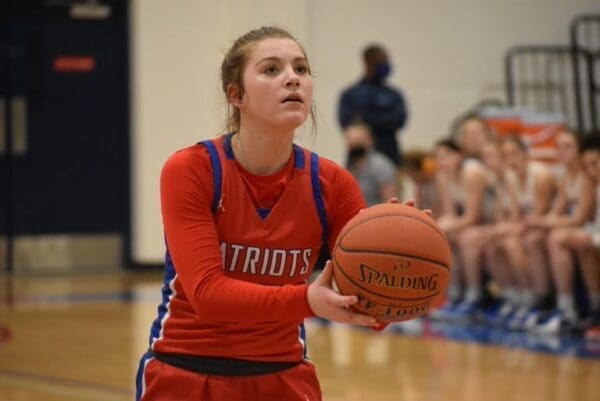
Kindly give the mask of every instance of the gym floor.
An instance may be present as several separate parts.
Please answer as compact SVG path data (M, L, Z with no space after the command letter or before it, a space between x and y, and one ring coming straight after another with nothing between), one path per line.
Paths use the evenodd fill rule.
M307 322L309 356L316 363L325 401L417 401L421 400L530 401L597 400L600 380L600 344L556 337L533 339L522 334L483 331L474 327L449 326L420 320L394 326L382 333L313 319ZM135 375L139 358L146 349L150 324L155 317L163 274L158 272L134 273L115 270L111 273L49 276L32 275L0 276L0 401L71 401L78 400L117 401L133 399Z

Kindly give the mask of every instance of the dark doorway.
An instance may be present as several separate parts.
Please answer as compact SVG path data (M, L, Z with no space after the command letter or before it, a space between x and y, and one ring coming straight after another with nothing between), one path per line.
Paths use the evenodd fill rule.
M128 1L83 2L48 0L9 0L0 8L0 143L0 235L2 239L0 269L15 270L80 269L122 265L126 262L129 248L129 132L128 121L129 97L128 64Z

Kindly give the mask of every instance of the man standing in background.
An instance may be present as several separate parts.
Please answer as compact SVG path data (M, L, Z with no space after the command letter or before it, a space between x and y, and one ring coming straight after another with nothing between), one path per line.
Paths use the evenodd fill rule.
M344 132L352 122L361 121L370 127L374 142L375 149L388 157L398 169L402 163L400 148L396 135L399 130L405 125L407 114L404 98L401 92L385 83L386 78L390 75L391 69L386 51L380 45L370 45L363 50L363 59L365 67L365 73L361 80L343 91L340 98L338 113L338 120Z

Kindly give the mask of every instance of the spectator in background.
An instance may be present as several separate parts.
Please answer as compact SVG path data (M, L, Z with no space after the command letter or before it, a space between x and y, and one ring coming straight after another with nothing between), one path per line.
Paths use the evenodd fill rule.
M344 131L356 120L364 122L371 130L375 149L388 157L396 167L400 167L402 163L400 147L396 137L397 133L406 124L407 112L404 98L401 92L385 84L386 78L391 74L391 68L386 51L380 45L370 45L363 50L363 57L365 72L361 80L343 91L340 98L338 112L339 123Z
M347 127L345 134L348 150L348 157L346 166L358 182L361 190L368 206L386 202L391 198L397 196L396 173L394 165L383 155L374 149L373 141L369 127L367 125L359 123L355 123Z

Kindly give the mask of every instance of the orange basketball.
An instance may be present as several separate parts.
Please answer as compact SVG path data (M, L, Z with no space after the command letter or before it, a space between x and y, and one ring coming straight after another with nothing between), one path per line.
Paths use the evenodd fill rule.
M450 276L451 251L446 237L432 218L416 208L400 204L387 203L371 207L358 214L347 223L339 234L332 256L334 280L339 292L346 295L357 295L360 301L352 307L360 312L374 316L384 322L403 321L425 314L433 308L441 304Z

